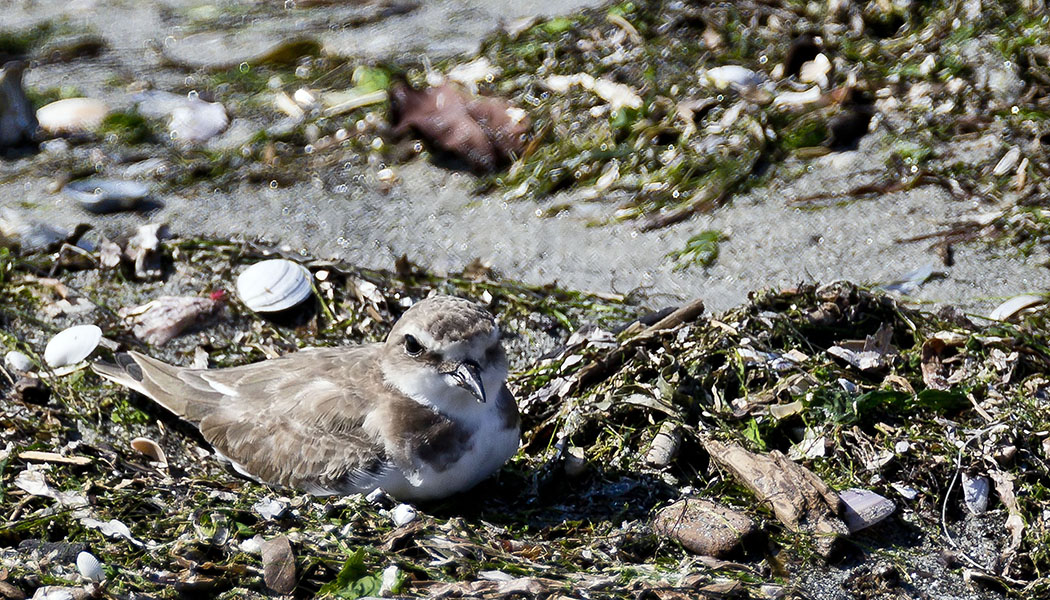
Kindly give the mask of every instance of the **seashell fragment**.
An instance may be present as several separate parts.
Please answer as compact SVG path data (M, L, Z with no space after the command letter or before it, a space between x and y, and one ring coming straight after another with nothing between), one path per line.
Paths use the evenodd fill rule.
M172 111L168 129L173 139L183 142L196 143L204 142L225 130L229 124L229 118L222 104L208 102L192 97Z
M1013 169L1019 162L1021 158L1021 153L1019 148L1015 146L1007 151L993 169L992 175L998 177L1004 175Z
M168 236L167 226L163 224L149 224L140 227L129 240L124 250L124 255L134 263L134 269L136 277L143 279L159 278L162 272L160 261L160 240Z
M989 478L984 476L979 476L973 477L963 472L962 479L962 487L964 495L964 501L967 508L972 514L977 515L984 513L987 509L989 497L990 485Z
M821 101L823 97L819 86L814 86L807 90L799 92L780 92L773 100L773 107L796 107L816 103Z
M45 362L53 368L75 364L85 359L97 348L102 337L102 332L100 328L94 325L79 325L62 330L50 340L45 348L44 357Z
M800 70L799 76L799 80L805 83L815 83L822 88L827 88L829 83L828 74L830 73L832 65L829 59L823 53L819 53L811 60L803 64Z
M271 259L254 264L239 275L236 284L238 295L246 306L255 312L277 312L296 306L311 296L312 292L309 271L304 267L292 261L284 259Z
M134 209L139 201L149 196L150 190L147 185L139 182L111 179L89 178L71 182L62 189L63 193L76 201L85 209L94 213L106 213Z
M1008 299L996 307L987 317L992 320L1005 321L1024 309L1047 302L1044 296L1029 294L1023 294Z
M657 434L654 438L649 450L646 455L646 462L653 467L664 467L671 463L677 453L681 443L681 434L677 424L666 420L661 426Z
M96 583L101 582L106 578L101 563L95 556L88 552L82 551L77 555L76 564L81 576Z
M67 98L46 105L37 110L36 117L41 128L49 133L56 134L90 132L98 128L109 113L109 107L102 101L89 98Z
M167 466L166 455L161 447L154 441L148 438L138 437L130 441L129 445L136 451L147 456L153 461L158 463L162 466Z
M34 365L30 357L23 353L15 350L7 353L4 358L4 364L12 371L24 373L32 370Z
M764 77L754 71L738 65L726 65L709 69L703 73L707 80L718 89L726 89L731 87L736 90L753 87L756 87L764 82Z
M152 345L160 346L179 335L187 328L214 312L221 302L213 298L163 296L137 307L119 309L118 314L132 326L132 331L137 338Z
M410 505L406 504L400 504L391 511L391 517L395 524L400 527L409 523L416 519L417 515L417 511Z
M22 85L25 63L17 61L11 61L0 67L0 148L10 147L32 142L34 134L38 125L32 104L27 97Z
M871 526L883 520L894 512L895 508L894 502L868 490L855 488L842 491L839 495L844 507L844 520L851 533L856 532Z

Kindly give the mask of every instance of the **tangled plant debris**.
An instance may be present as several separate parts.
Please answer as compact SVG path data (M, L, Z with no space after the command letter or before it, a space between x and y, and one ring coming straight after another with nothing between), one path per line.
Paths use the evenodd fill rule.
M61 263L64 254L0 250L0 319L4 349L28 356L28 372L8 367L0 374L3 511L0 552L5 587L27 595L46 586L79 587L78 552L103 557L101 587L110 595L192 593L244 597L278 593L347 597L384 593L427 597L537 595L585 591L607 597L720 593L800 598L822 585L857 590L876 583L895 597L906 597L911 585L891 575L935 569L945 593L967 598L969 586L1001 586L1022 595L1046 593L1047 533L1042 502L1047 490L1047 328L1042 306L982 327L949 310L936 315L905 309L889 297L844 284L757 293L748 304L722 315L704 316L702 301L651 314L623 300L518 285L483 270L437 278L401 260L395 272L368 271L325 261L303 261L314 283L313 299L289 313L253 313L232 296L222 310L157 348L116 310L163 295L226 289L246 266L266 257L262 249L239 243L168 239L159 244L162 279L131 280L135 265L100 266L100 250L87 253L88 263ZM500 475L467 495L437 504L396 506L382 495L318 498L257 485L222 469L193 430L144 400L100 381L79 363L59 373L40 358L43 347L59 326L94 322L105 333L98 355L132 347L176 363L215 367L259 360L309 346L378 340L408 304L435 291L465 295L488 305L502 320L513 365L512 383L523 414L523 450ZM59 286L68 298L86 298L89 309L43 317ZM718 546L699 545L709 535L722 539ZM718 554L718 558L696 556L685 548Z

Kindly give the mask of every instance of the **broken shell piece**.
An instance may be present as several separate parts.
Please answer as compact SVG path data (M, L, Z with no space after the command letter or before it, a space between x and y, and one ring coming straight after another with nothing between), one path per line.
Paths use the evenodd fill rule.
M764 79L762 76L754 71L738 65L726 65L707 70L704 75L708 81L718 89L732 88L737 90L751 87L755 87L763 83Z
M0 148L10 147L32 142L34 134L38 125L32 104L26 96L22 85L25 63L17 61L12 61L3 65L0 69Z
M823 96L819 86L814 86L807 90L799 92L780 92L773 100L773 107L796 107L816 103L822 100Z
M68 98L45 105L37 111L36 117L42 129L53 134L90 132L98 128L109 112L108 106L102 101L89 98Z
M29 356L19 351L10 351L5 355L4 364L11 370L16 372L25 373L31 371L33 368L33 363Z
M964 501L967 508L972 514L977 515L984 513L987 509L989 497L990 485L989 477L981 476L972 477L964 472L962 478L962 487L964 495Z
M831 70L832 65L829 59L823 53L819 53L811 60L804 63L801 68L799 74L799 80L805 83L815 83L822 88L827 88L829 83L828 76Z
M45 349L44 358L45 362L53 368L75 364L85 359L97 348L102 337L102 332L100 328L94 325L81 325L68 328L60 332L50 340Z
M417 518L417 511L411 506L407 504L400 504L391 511L391 517L395 524L400 527L411 522Z
M994 309L987 317L992 320L1005 321L1024 309L1047 302L1044 296L1029 294L1023 294L1011 298L1002 303Z
M208 102L192 97L172 111L168 129L173 139L183 142L196 143L204 142L225 130L229 124L229 118L222 104Z
M1021 153L1019 148L1015 146L1006 152L993 169L992 174L997 177L1004 175L1013 169L1018 163L1021 157Z
M131 440L130 445L132 449L147 456L153 461L158 463L162 466L167 466L166 455L161 447L154 441L148 438L141 437Z
M895 502L868 490L854 488L841 492L839 496L844 506L844 520L851 533L856 532L876 524L891 515L895 510Z
M124 252L125 256L134 263L135 275L141 279L148 279L159 278L162 272L159 258L160 240L167 237L167 226L163 224L149 224L139 228L134 236L129 240Z
M292 261L284 259L271 259L254 264L239 275L236 284L238 295L246 306L255 312L277 312L296 306L311 296L312 292L309 271L304 267Z
M133 209L143 199L149 196L150 190L148 186L139 182L110 179L89 178L71 182L66 185L62 191L77 202L85 209L94 213L106 213Z
M646 457L646 462L653 467L663 467L669 465L677 453L681 442L681 435L676 424L671 422L664 422L661 426L659 431L654 438Z
M95 556L88 552L82 551L77 555L76 564L81 576L93 582L101 582L106 578L101 564Z
M220 303L212 298L163 296L146 304L132 308L123 308L117 313L133 326L132 331L137 338L150 344L159 346L178 336L187 328L214 312Z

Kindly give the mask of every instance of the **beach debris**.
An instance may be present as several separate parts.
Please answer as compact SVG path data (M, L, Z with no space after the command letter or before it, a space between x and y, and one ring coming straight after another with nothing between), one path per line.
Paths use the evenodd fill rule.
M405 504L400 504L391 510L391 518L398 527L405 525L413 521L417 518L417 511L411 505Z
M861 371L869 373L880 371L888 368L892 359L898 352L892 343L893 329L889 324L883 323L874 335L866 336L865 340L845 340L828 348L827 353L840 359Z
M825 54L819 52L812 60L808 61L801 66L799 73L799 81L806 83L815 83L822 89L826 89L829 84L829 80L828 76L832 68L832 64Z
M126 524L117 519L113 519L104 522L93 518L87 517L80 520L81 524L87 527L99 530L103 535L113 538L125 539L136 546L143 547L147 546L143 542L135 538Z
M98 128L110 111L109 107L103 102L96 99L79 97L59 100L46 105L37 110L36 117L42 130L52 134L67 134L91 132Z
M137 338L152 345L159 346L163 345L187 329L213 314L221 304L222 293L217 297L193 297L161 296L141 306L120 309L117 314L124 319L126 323L132 326L132 331Z
M161 246L161 240L168 238L168 229L166 224L158 223L156 224L149 224L139 227L134 235L129 239L124 251L124 256L133 263L135 276L141 279L158 279L162 273L160 250Z
M773 106L779 108L795 108L817 103L823 101L823 94L819 86L814 86L804 91L795 92L793 91L786 91L778 93L772 100Z
M501 99L469 95L453 84L447 83L439 86L416 90L399 81L390 88L391 120L395 133L402 135L413 129L431 145L464 159L471 168L480 172L490 172L521 153L529 123L526 113Z
M670 421L665 421L662 425L654 438L646 455L646 462L651 466L657 468L663 467L669 465L676 455L681 443L681 435L679 426L675 423Z
M759 86L766 81L765 76L745 67L737 65L725 65L702 71L701 75L716 88L720 90L731 88L735 90L740 90Z
M304 56L318 55L321 45L315 40L306 37L283 35L276 32L269 33L255 27L241 28L224 28L220 31L206 31L187 35L179 39L171 38L163 45L162 54L167 61L179 67L194 70L222 71L236 69L247 73L253 66L270 64L291 65Z
M69 327L55 335L48 343L43 356L44 360L50 367L55 368L76 364L85 359L96 349L102 339L102 331L98 326L91 324Z
M165 453L158 443L151 439L143 437L138 437L131 440L129 444L132 449L148 457L152 461L157 463L162 467L167 467L167 461Z
M38 126L37 119L31 103L25 93L22 82L26 63L19 61L9 61L0 68L0 149L32 143Z
M32 370L35 366L32 360L28 355L16 350L12 350L5 354L4 363L7 368L17 373L26 373Z
M839 495L844 507L843 517L851 533L870 527L890 516L895 510L894 502L876 493L861 488L854 488L842 491Z
M818 553L826 557L832 553L839 537L848 534L849 528L837 516L842 513L842 502L837 494L813 473L804 467L792 461L779 451L773 451L766 455L752 453L738 445L705 440L703 444L713 462L726 469L743 485L753 492L759 501L769 504L777 518L791 531L811 533Z
M964 502L968 510L974 515L979 515L983 513L987 510L991 483L988 477L981 475L972 475L963 471L962 478L962 486L964 497Z
M90 581L98 583L102 582L106 577L99 559L89 552L83 551L77 555L76 562L77 568L82 577Z
M139 182L113 179L89 178L71 182L64 186L62 191L86 210L95 213L107 213L134 209L140 201L150 196L150 189L148 185Z
M560 93L565 93L574 85L578 86L597 95L608 104L611 111L616 112L624 108L637 110L643 106L643 100L634 89L629 86L604 78L596 78L587 73L579 73L572 75L565 76L559 75L552 75L542 82L550 90Z
M398 592L403 579L403 575L398 565L394 564L388 566L382 571L381 582L379 593L379 597L387 597Z
M18 247L25 252L31 252L48 249L70 238L73 233L67 230L36 219L30 218L20 212L10 208L1 208L0 213L0 247Z
M167 127L171 138L177 142L195 144L204 142L225 130L229 124L229 118L224 106L220 103L203 101L196 92L183 95L157 90L137 94L132 97L138 111L144 117L158 119L168 119Z
M1028 308L1046 303L1046 297L1041 295L1029 294L1022 294L1010 298L999 305L989 313L988 318L992 320L1001 321L1007 321L1022 311Z
M992 175L996 177L1002 176L1014 170L1021 158L1021 151L1016 145L1007 151L993 168Z
M264 519L269 521L280 518L288 510L288 505L284 502L279 501L275 498L265 498L252 505L252 509Z
M264 582L268 588L280 594L291 594L296 586L296 573L295 558L289 541L286 536L282 535L265 541L261 545L261 550Z
M311 276L308 270L298 263L285 259L269 259L251 265L237 277L236 287L239 298L248 308L256 312L279 312L298 305L312 296Z
M701 555L721 558L739 551L747 539L757 534L759 529L756 523L746 514L707 500L696 498L688 498L677 502L660 510L653 520L653 528L656 532L677 540L687 549Z

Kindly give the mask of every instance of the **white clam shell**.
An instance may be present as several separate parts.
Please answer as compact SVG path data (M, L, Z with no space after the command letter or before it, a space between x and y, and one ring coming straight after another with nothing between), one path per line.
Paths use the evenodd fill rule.
M845 522L851 533L867 528L883 520L895 511L895 502L868 490L854 488L840 492L840 498L845 506Z
M394 523L399 527L409 523L416 519L417 515L417 511L410 505L406 504L400 504L391 511L391 517Z
M50 133L68 133L92 131L98 128L110 110L103 101L89 98L68 98L47 104L39 109L36 114L40 127Z
M28 372L32 370L34 365L29 356L19 351L9 351L4 358L4 364L13 371L20 372Z
M88 211L96 213L105 213L133 209L139 201L149 196L150 192L149 186L139 182L114 179L89 178L71 182L62 189L63 193L73 199Z
M167 465L166 455L161 447L154 441L148 438L138 437L130 441L131 448L138 452L147 456L153 461L165 466Z
M100 328L94 325L81 325L68 328L60 332L48 342L44 354L44 361L53 368L65 366L77 363L85 359L95 350L102 338L102 332Z
M271 259L254 264L239 275L236 284L238 295L244 304L255 312L276 312L290 308L309 298L312 293L309 270L297 263L284 259Z
M101 582L106 578L101 563L95 556L88 552L82 551L77 555L76 563L78 570L83 577L94 582Z
M763 76L745 67L737 65L726 65L707 70L705 74L708 80L718 89L724 89L731 87L738 89L757 86L761 84L764 80Z

